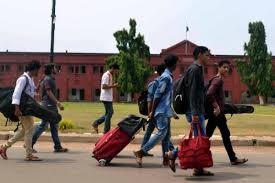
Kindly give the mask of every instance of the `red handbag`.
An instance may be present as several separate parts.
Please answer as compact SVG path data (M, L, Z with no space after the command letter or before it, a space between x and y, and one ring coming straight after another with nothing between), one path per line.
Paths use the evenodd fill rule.
M212 167L213 165L212 155L210 149L210 142L208 137L202 136L201 135L201 130L199 122L198 124L197 122L198 136L193 138L193 133L194 129L192 124L189 134L189 139L183 138L181 141L179 145L178 157L180 162L180 165L181 169L195 169L193 168L199 169L208 167Z

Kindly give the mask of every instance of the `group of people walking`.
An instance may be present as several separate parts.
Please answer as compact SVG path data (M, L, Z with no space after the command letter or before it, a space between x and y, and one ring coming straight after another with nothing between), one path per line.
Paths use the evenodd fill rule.
M19 119L21 126L9 140L5 143L0 146L0 154L3 159L8 159L7 150L15 143L22 138L24 138L24 146L26 153L25 161L42 161L39 157L32 155L37 152L33 147L42 133L46 130L49 124L52 137L54 144L54 152L67 152L68 149L62 147L58 134L58 124L54 123L50 121L46 121L42 120L39 125L35 126L33 116L23 116L20 108L21 96L23 91L34 99L35 95L40 93L41 97L41 105L47 108L47 109L58 113L58 107L60 110L64 110L63 106L57 99L57 88L56 83L54 77L57 72L55 64L46 64L44 67L44 78L39 82L39 86L36 87L33 79L38 76L39 71L41 67L40 62L34 60L28 64L24 73L17 79L16 84L12 98L12 102L15 106L15 114Z
M199 46L194 49L193 55L194 59L194 63L189 66L185 73L181 73L185 78L184 82L186 91L187 106L186 119L194 129L194 136L198 135L197 126L193 123L199 123L202 135L210 138L213 134L216 127L220 130L224 145L232 165L244 164L248 159L241 159L237 158L232 146L230 138L230 131L227 125L227 121L223 112L225 101L223 86L224 82L224 78L229 69L230 62L226 60L221 60L218 64L218 73L210 80L207 89L205 86L203 68L209 60L210 53L208 48L203 46ZM171 142L171 118L179 119L172 106L173 98L173 72L175 71L179 58L175 55L167 55L164 60L164 63L157 66L155 72L159 75L147 85L148 93L147 99L148 105L148 118L150 119L140 149L134 152L138 166L142 168L143 156L154 156L148 152L161 141L163 159L162 166L166 167L169 166L175 173L176 169L176 161L178 150ZM32 155L37 151L33 148L41 134L45 131L46 127L50 124L50 129L54 145L54 152L68 152L67 148L62 147L58 134L58 125L49 121L42 120L40 124L35 127L33 117L31 116L23 116L20 107L20 100L22 92L24 92L33 98L37 90L35 86L33 78L37 77L41 66L38 61L32 61L28 65L24 74L18 78L16 84L11 103L15 105L15 115L18 116L22 127L5 143L0 146L0 154L3 159L8 159L7 150L10 147L21 138L24 137L24 146L26 150L25 161L41 161L39 157ZM113 89L119 86L113 82L113 76L117 74L119 70L119 65L115 63L109 66L109 70L103 74L101 82L101 90L100 99L103 103L105 108L105 114L101 117L92 123L92 127L97 134L98 132L98 126L105 121L104 133L109 132L111 125L111 120L113 113ZM64 110L63 106L57 99L57 87L54 77L57 72L56 68L54 64L46 64L44 67L44 77L38 87L41 92L41 105L52 111ZM194 176L211 176L215 174L204 169L194 169ZM205 122L205 114L208 113L208 122L206 126ZM157 130L156 134L151 136L155 128ZM210 106L204 105L207 100Z

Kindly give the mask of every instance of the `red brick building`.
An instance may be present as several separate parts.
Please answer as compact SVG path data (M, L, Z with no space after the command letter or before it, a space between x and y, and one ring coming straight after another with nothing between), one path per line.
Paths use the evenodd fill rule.
M56 53L55 61L62 71L56 76L59 97L61 101L98 101L100 93L100 83L101 77L104 71L105 59L114 54L98 53L71 53L66 52L62 53ZM17 78L24 70L26 64L31 60L38 60L43 64L49 62L49 53L35 52L10 52L0 52L0 88L14 86ZM245 94L247 90L246 86L241 81L235 65L235 60L244 56L239 55L212 55L210 61L204 69L205 75L205 80L209 80L217 71L215 63L222 59L228 59L231 63L229 75L225 78L225 92L226 100L234 103L255 102L255 97L247 97ZM168 54L172 53L178 55L180 59L178 66L174 74L175 79L177 79L193 61L192 52L197 45L189 41L183 41L166 49L163 49L160 54L151 54L151 65L154 67L163 62L164 57ZM115 99L117 101L122 101L126 98L123 93L119 94L117 92ZM269 99L269 101L274 102L275 96L274 96ZM275 65L275 57L272 57L274 67ZM138 95L134 95L136 99Z

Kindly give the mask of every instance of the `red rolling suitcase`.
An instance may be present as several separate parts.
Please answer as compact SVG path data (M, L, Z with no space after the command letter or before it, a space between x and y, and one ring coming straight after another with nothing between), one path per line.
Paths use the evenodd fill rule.
M93 157L98 161L101 166L104 166L110 163L111 160L121 151L131 142L132 138L127 133L123 131L118 127L113 129L112 129L99 139L99 141L97 142L93 151Z

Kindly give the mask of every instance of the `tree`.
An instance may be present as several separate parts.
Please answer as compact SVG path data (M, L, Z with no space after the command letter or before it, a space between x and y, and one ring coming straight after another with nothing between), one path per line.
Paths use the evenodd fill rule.
M130 28L128 32L125 28L114 33L115 38L117 43L117 47L120 54L112 56L107 59L107 65L108 65L114 62L118 63L120 65L120 69L118 77L116 79L119 85L119 91L127 94L127 102L132 102L132 93L136 92L140 92L144 90L144 87L153 70L150 65L150 51L149 47L144 40L144 36L139 33L136 36L136 21L131 18L129 22Z
M266 41L266 37L264 24L260 21L261 22L257 22L249 23L249 30L250 38L249 42L244 44L245 58L244 60L238 60L237 65L238 71L241 77L242 82L243 82L247 85L249 90L251 94L259 96L260 104L263 105L264 103L264 97L271 96L273 88L272 83L273 78L272 73L272 54L268 52Z

